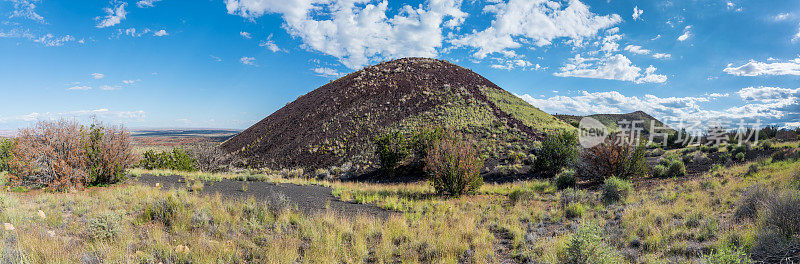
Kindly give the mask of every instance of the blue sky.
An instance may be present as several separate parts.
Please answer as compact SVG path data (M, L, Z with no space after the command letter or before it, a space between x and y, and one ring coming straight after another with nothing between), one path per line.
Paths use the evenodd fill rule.
M408 56L434 57L450 61L473 70L546 112L575 114L618 113L642 110L663 119L728 120L743 118L784 126L800 126L800 1L713 1L691 0L658 1L434 0L405 2L337 0L232 0L182 1L172 0L86 1L0 0L0 129L15 129L38 119L96 116L104 121L135 127L171 127L246 128L305 93L342 75L381 61Z

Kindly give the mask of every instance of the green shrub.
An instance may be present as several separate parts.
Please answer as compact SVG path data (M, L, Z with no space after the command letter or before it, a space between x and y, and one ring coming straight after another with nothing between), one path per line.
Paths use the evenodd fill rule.
M181 171L195 171L195 159L190 154L190 153L180 148L173 148L173 151L166 151L158 152L151 150L145 152L141 161L140 162L140 167L147 169L165 169Z
M125 172L127 168L135 163L135 159L129 134L121 127L104 128L101 124L92 124L85 132L84 152L86 156L86 160L87 172L89 177L88 182L91 185L103 185L116 183L125 179Z
M625 180L613 177L606 180L603 187L602 196L603 201L607 203L615 203L624 200L631 193L632 189L632 184Z
M164 198L160 198L152 202L145 207L144 214L144 218L149 221L154 221L159 222L166 226L170 226L175 223L177 219L177 215L179 211L181 206L175 198L171 196Z
M10 169L10 163L14 143L13 139L4 139L0 138L0 172L5 171L9 171Z
M88 220L87 227L87 235L90 239L95 240L109 240L115 238L119 232L119 217L111 213L107 213L97 216L93 217Z
M546 175L553 176L563 168L575 164L578 159L578 142L576 133L570 132L558 132L560 133L548 134L542 142L542 148L538 151L536 160L534 163L534 168Z
M771 150L773 148L773 144L772 140L763 140L759 142L760 147L765 150Z
M619 252L604 243L601 235L601 228L596 225L587 224L580 227L575 234L573 234L566 246L566 248L558 253L559 263L566 264L609 264L624 263L624 260Z
M653 171L653 175L656 177L675 177L684 176L686 173L686 169L683 161L676 156L672 155L662 158L659 163Z
M405 138L399 131L395 131L376 138L375 142L376 148L376 153L380 161L381 169L388 173L394 173L401 164L411 153Z
M574 187L576 186L576 182L575 171L570 169L565 169L557 175L554 181L556 186L558 190L561 190Z
M459 196L463 194L470 194L476 192L483 183L480 172L483 167L483 163L478 150L467 140L463 139L452 131L448 131L443 138L432 144L428 150L425 165L425 170L428 174L432 184L437 193L455 196Z
M735 159L741 162L744 162L746 157L746 154L744 152L740 152L735 155Z
M569 219L578 218L582 217L585 211L585 209L583 205L579 203L571 203L566 206L564 210L565 215L564 216Z

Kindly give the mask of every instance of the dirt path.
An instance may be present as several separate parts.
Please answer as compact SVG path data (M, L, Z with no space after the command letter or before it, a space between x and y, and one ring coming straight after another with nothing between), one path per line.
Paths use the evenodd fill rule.
M346 216L369 215L383 218L387 218L394 213L379 208L372 205L344 202L333 196L331 188L317 185L278 184L264 181L247 181L223 180L221 181L205 181L202 190L198 192L203 195L212 195L219 194L224 197L228 197L232 199L245 199L252 197L259 201L265 201L272 205L282 205L295 206L301 211L307 214L324 213L328 209ZM187 189L187 182L180 176L165 176L143 175L134 179L138 183L151 186L158 184L163 188L180 188Z

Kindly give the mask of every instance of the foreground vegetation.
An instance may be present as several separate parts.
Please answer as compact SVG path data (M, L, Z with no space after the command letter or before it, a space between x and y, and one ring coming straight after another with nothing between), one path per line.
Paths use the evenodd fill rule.
M475 196L456 198L437 196L432 186L422 183L400 184L376 184L318 181L270 174L256 179L332 186L338 198L400 211L386 220L367 215L349 216L331 211L316 215L305 215L284 204L267 204L254 200L234 201L218 196L201 196L182 190L165 190L131 184L90 188L76 193L55 193L36 191L29 193L7 191L0 193L0 221L13 225L13 230L3 231L3 257L15 263L72 263L95 259L108 263L166 263L299 262L409 262L429 263L528 261L551 263L745 263L763 244L762 229L769 225L769 212L761 211L754 217L736 218L737 213L747 208L747 198L753 186L777 186L775 192L788 193L800 183L799 163L795 160L753 163L757 168L755 172L746 164L728 168L724 172L689 180L666 180L654 185L631 186L623 180L610 180L599 190L558 189L548 181L531 181L508 184L484 184ZM238 178L259 175L255 173L193 174L207 179ZM799 231L791 228L772 228L776 230ZM757 204L769 204L762 197Z
M124 131L65 122L40 124L16 139L0 141L0 181L5 186L0 195L0 222L4 223L0 245L3 263L359 263L363 262L448 263L739 263L784 261L800 255L800 158L797 142L765 143L756 146L694 147L667 151L607 142L590 149L578 150L574 133L551 133L537 149L531 165L542 172L538 180L482 184L480 151L470 140L445 129L424 130L410 137L396 133L379 138L377 151L384 173L391 175L403 166L427 175L428 181L388 184L341 181L350 170L350 164L308 172L301 169L267 170L235 169L236 159L210 146L198 146L161 152L147 151L135 161ZM320 213L305 213L285 199L264 201L252 199L239 200L219 195L202 195L203 184L229 180L244 181L241 191L247 193L247 180L328 186L339 200L371 205L393 212L385 215L361 215L329 209ZM187 185L174 190L143 186L132 180L113 185L128 176L146 175L182 175ZM717 162L709 172L687 176L686 164L710 164L712 155ZM771 155L748 161L745 157L754 150ZM649 168L646 157L659 150L653 167Z

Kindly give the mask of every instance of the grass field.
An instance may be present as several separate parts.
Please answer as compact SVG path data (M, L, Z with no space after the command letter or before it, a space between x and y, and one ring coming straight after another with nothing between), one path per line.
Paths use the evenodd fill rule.
M3 231L3 257L15 263L75 263L98 260L104 263L223 263L245 262L260 263L360 263L364 262L445 263L478 263L519 262L566 263L577 241L585 241L606 258L627 263L695 263L705 256L738 245L743 248L751 246L758 227L754 222L734 222L731 216L743 190L756 183L783 187L799 177L797 161L762 162L729 167L722 173L689 179L669 179L638 183L630 196L617 203L604 203L602 190L558 190L548 181L529 181L505 184L485 184L477 195L455 198L437 197L427 183L383 184L322 181L283 177L279 174L248 172L220 174L183 173L184 177L209 180L232 178L330 186L336 196L345 201L369 204L399 212L387 219L330 211L322 214L304 215L286 205L267 204L256 200L236 201L220 196L201 196L182 190L170 190L141 186L130 182L109 187L96 187L71 193L25 192L5 191L0 194L0 221L14 226ZM131 174L175 174L168 171L146 171L136 169ZM760 168L754 173L749 171L752 164Z

